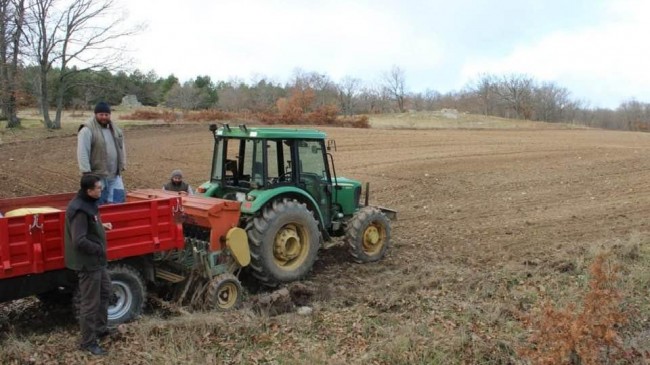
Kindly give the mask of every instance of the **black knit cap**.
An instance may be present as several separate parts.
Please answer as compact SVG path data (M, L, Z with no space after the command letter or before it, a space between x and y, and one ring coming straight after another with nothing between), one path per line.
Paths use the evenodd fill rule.
M96 114L101 113L106 113L110 114L111 112L110 105L105 102L102 101L102 102L97 103L94 109L94 113Z

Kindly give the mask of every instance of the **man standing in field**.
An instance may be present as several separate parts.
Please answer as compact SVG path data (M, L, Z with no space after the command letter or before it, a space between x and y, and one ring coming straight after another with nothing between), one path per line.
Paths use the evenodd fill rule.
M79 168L82 174L92 173L101 177L104 189L98 203L119 203L125 201L125 189L121 174L126 168L126 155L123 132L111 120L111 108L106 102L99 102L94 108L94 117L81 125L78 132L77 141L77 156Z
M65 264L67 268L75 271L78 275L79 297L79 321L81 334L80 349L89 352L94 355L103 355L107 353L99 346L98 340L110 334L107 327L109 301L111 288L111 284L107 269L106 246L106 236L105 229L113 229L110 223L103 224L99 216L98 201L102 193L102 185L100 176L85 173L80 179L80 189L76 196L71 200L67 208L65 218Z

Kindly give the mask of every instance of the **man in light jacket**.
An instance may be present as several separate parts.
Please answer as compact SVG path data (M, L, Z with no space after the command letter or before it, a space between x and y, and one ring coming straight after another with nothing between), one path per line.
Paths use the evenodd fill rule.
M77 139L77 156L79 168L82 174L92 173L101 177L104 188L98 204L109 203L119 203L125 201L125 187L121 176L126 167L126 155L123 132L111 120L111 108L106 102L99 102L94 108L94 117L82 124L79 128Z

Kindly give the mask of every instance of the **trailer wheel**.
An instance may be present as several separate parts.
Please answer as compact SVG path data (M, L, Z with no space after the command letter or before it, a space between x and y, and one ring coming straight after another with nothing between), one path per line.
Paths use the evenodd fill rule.
M112 326L133 320L141 314L145 303L146 295L146 287L143 279L139 272L130 265L119 265L109 266L108 271L112 286L112 291L108 311L108 325Z
M372 207L364 207L357 212L347 225L346 234L346 240L350 254L354 260L359 263L375 262L383 258L390 244L390 233L391 229L389 219L379 209Z
M280 201L275 201L270 205L264 208L263 212L250 220L246 228L251 246L251 264L252 274L262 283L269 286L299 280L309 272L315 262L320 241L318 224L312 213L302 204L295 200L284 199Z
M142 278L138 271L129 265L118 265L109 266L107 270L112 284L111 295L109 299L108 318L108 326L113 327L119 324L131 321L138 317L142 312L145 303L146 293L146 287ZM79 320L80 306L80 295L78 285L75 289L73 297L75 317Z
M206 304L207 308L225 311L237 308L241 302L242 296L242 287L240 281L232 274L222 274L213 278L208 285L206 296Z

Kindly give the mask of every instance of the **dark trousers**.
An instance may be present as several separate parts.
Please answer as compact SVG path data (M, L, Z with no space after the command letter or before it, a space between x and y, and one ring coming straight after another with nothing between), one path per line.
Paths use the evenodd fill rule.
M79 321L81 332L81 346L87 346L97 341L99 333L107 331L108 312L109 300L111 292L111 282L106 268L92 271L78 271L80 297L79 310Z

